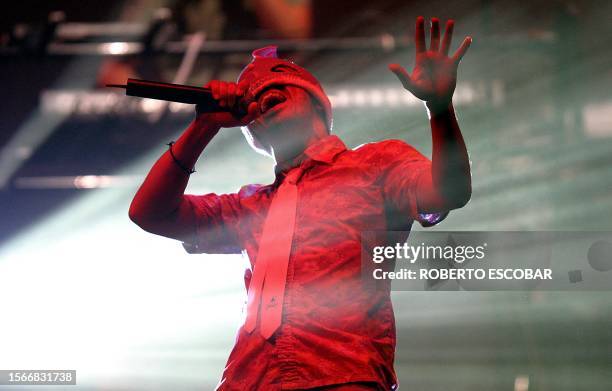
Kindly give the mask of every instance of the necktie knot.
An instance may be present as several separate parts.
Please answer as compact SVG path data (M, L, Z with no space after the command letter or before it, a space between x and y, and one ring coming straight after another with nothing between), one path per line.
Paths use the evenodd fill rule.
M304 165L303 165L296 167L287 173L287 174L284 180L285 182L293 185L297 184L297 183L301 177L305 169Z

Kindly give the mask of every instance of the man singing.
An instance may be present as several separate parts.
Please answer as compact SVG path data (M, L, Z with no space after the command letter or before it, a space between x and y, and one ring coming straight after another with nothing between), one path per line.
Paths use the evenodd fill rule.
M389 289L365 290L361 275L361 235L362 231L409 230L414 220L427 227L440 222L451 210L464 206L472 196L469 158L452 106L458 64L472 41L468 36L453 56L449 56L454 21L448 20L442 40L438 19L432 18L430 44L426 49L423 17L416 21L416 63L411 74L395 63L389 66L406 89L425 102L430 118L433 143L432 161L401 140L390 140L368 144L349 150L337 136L331 135L332 117L330 101L314 76L294 63L278 58L273 46L254 51L252 63L245 67L236 83L212 81L208 85L221 106L233 109L229 112L199 113L182 135L155 164L132 201L129 217L144 230L182 241L190 253L238 253L246 249L253 273L247 273L247 313L217 390L397 390L397 379L394 371L395 325ZM234 194L184 195L184 191L196 160L220 129L241 126L251 147L274 158L276 179L271 185L246 185ZM238 105L248 108L246 116L236 115Z

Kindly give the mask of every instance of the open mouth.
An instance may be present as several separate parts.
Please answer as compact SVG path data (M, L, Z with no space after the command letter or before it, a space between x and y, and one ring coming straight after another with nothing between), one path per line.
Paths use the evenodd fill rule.
M265 113L274 107L286 101L287 97L283 93L277 89L270 88L272 89L267 89L262 92L259 96L258 101L261 114Z

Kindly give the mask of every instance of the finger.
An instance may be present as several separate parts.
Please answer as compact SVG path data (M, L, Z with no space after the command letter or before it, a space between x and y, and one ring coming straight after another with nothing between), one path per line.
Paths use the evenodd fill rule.
M472 40L471 36L467 36L463 41L460 47L458 48L453 57L456 63L459 63L467 51L471 44Z
M397 77L400 81L404 87L406 89L411 90L412 88L412 82L411 77L408 71L406 71L403 67L398 64L390 64L388 67Z
M442 54L447 55L448 55L450 46L452 41L452 37L454 28L454 20L451 19L447 21L444 36L442 42L441 50L440 50Z
M228 86L228 97L227 102L229 107L233 107L235 105L236 99L236 84L234 83L229 83Z
M248 113L249 117L253 118L256 117L259 112L259 106L258 102L251 102L248 107Z
M246 86L244 82L243 82L236 84L236 95L239 97L245 96L244 95L246 91Z
M242 124L248 124L256 118L259 113L259 109L258 104L257 102L251 102L248 107L247 112L247 113L242 120L241 119Z
M424 19L421 15L417 19L416 23L415 36L415 41L416 51L417 53L421 53L425 51L426 50L425 45Z
M440 34L440 30L439 19L435 17L431 19L431 35L430 46L429 50L432 51L436 52L439 50Z
M208 83L209 87L210 86L213 97L215 100L219 100L220 97L219 92L220 94L219 87L219 81L214 80Z
M242 93L239 95L243 95L247 93L249 86L249 85L247 81L243 81L238 84L238 90Z
M221 83L220 84L220 105L221 107L225 107L227 106L228 94L228 83L224 82L223 82Z

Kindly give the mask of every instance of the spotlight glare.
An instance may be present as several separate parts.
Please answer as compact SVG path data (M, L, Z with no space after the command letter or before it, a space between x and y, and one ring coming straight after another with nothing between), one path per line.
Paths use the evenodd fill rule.
M121 55L127 53L129 48L128 44L124 42L114 42L107 44L106 50L109 54L114 55Z

